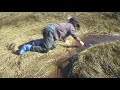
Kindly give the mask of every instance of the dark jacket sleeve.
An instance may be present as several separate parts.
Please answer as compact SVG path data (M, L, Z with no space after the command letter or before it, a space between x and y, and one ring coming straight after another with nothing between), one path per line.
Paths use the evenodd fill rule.
M75 29L71 24L70 27L69 31L71 36L78 41L80 41L81 40L79 36L77 34Z

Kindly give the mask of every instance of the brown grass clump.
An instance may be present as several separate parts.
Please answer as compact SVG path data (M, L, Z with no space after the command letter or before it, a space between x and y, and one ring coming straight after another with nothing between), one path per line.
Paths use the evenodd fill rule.
M116 42L105 43L99 44L91 47L77 54L75 58L73 58L78 60L74 63L72 70L73 74L73 77L86 78L116 78L120 77L120 54L119 56L120 50L120 42L118 41L114 41Z

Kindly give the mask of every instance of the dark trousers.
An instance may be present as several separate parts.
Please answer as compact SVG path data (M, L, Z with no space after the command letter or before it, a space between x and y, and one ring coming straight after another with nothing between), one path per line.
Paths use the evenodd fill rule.
M51 50L56 47L55 43L54 34L54 30L52 29L45 28L43 32L43 42L38 46L32 46L31 51L43 53L47 53L50 49Z
M56 47L55 42L54 40L53 42L53 38L49 37L47 37L47 38L43 40L43 42L39 45L41 46L32 46L31 51L35 52L46 53L51 49L51 50Z

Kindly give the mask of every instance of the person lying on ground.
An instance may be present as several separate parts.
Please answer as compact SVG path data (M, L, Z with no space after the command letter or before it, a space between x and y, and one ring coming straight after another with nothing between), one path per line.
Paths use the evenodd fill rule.
M27 51L31 51L35 52L46 53L50 50L54 50L52 49L56 48L56 42L54 41L58 41L57 40L65 42L67 37L70 35L78 42L79 42L80 45L84 46L84 42L82 41L81 40L79 36L76 31L78 27L79 28L80 27L80 23L78 18L74 16L73 16L69 18L67 22L63 22L56 24L48 24L43 30L43 40L40 44L39 46L32 45L30 44L26 44L22 46L18 53L20 54L18 55L21 55L25 53Z

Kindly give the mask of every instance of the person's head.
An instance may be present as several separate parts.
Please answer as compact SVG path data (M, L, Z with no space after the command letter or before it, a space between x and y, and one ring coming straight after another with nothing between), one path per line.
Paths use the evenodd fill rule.
M68 22L72 24L75 28L79 28L80 26L80 22L78 18L74 16L68 18Z

